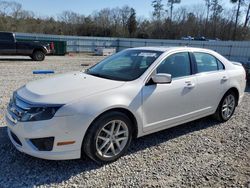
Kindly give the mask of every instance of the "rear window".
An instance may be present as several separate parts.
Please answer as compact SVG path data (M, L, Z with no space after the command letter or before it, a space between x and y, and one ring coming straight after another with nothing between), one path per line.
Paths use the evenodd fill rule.
M0 41L13 41L13 34L11 33L0 33Z

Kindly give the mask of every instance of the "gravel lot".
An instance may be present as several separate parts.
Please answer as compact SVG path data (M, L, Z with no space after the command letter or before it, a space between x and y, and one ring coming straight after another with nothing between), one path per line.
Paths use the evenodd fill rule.
M88 159L65 161L48 161L34 158L19 152L12 145L6 135L6 129L4 119L4 111L12 91L23 85L27 82L36 79L49 76L33 75L31 70L44 69L53 69L57 73L79 70L83 68L82 64L91 64L96 62L103 58L86 55L73 55L75 56L57 57L47 57L46 61L42 62L34 62L27 58L12 58L0 57L0 172L0 187L31 187L35 186L50 187L250 187L250 132L249 128L250 120L250 88L246 89L245 97L242 103L237 109L232 119L225 123L220 124L209 118L205 118L138 139L133 142L127 154L116 162L103 166L99 166Z

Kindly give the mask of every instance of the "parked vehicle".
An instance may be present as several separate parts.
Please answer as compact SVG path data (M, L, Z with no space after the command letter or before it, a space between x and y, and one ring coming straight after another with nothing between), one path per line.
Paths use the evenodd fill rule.
M199 41L209 41L205 38L207 37L202 36L200 37L194 37L194 40Z
M237 105L239 104L243 97L246 84L244 67L239 63L233 63L214 51L204 49L183 47L144 47L140 48L127 49L105 59L87 70L63 74L29 83L15 91L8 106L6 117L9 138L16 148L20 151L39 158L55 160L73 159L80 158L83 153L87 154L90 158L98 162L111 162L121 157L129 146L132 139L198 119L212 114L219 122L225 122L231 118Z
M52 54L54 51L54 44L52 43L31 42L28 42L16 41L15 35L14 33L6 32L0 32L0 55L17 55L30 56L33 60L38 61L42 61L44 60L46 55L48 54Z
M211 42L220 41L220 39L218 38L213 39L209 39L203 36L191 37L193 36L185 36L180 38L182 39L180 40L190 40L203 41L207 41Z
M180 38L182 39L180 40L194 40L194 38L190 36L185 36Z
M250 82L250 61L246 61L248 62L241 62L244 68L245 68L247 80Z

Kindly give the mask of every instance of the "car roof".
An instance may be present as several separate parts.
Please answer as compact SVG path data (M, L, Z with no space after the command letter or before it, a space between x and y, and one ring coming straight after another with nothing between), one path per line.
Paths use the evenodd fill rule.
M133 48L131 49L146 50L159 51L164 52L178 50L176 51L183 50L198 51L203 51L203 52L205 51L210 52L214 52L214 51L207 49L202 48L186 47L187 46L182 47L178 46L175 47L171 46L173 47L167 46L155 46L153 47L139 47Z
M14 33L10 32L0 31L0 34L12 34Z

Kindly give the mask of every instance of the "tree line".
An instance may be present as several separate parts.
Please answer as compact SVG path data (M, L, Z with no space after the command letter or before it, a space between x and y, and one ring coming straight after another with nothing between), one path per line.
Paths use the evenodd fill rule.
M181 0L154 0L150 2L152 6L152 14L148 17L141 17L136 14L136 10L132 7L128 6L113 8L105 8L99 11L95 11L89 15L78 14L72 11L64 11L55 17L38 17L32 12L23 9L21 4L13 1L4 1L0 0L0 31L6 31L32 33L38 33L64 35L93 36L110 37L127 37L144 38L167 39L179 39L184 36L194 36L199 37L204 36L211 39L230 40L250 40L250 34L249 22L250 16L250 0L228 0L233 5L232 8L227 8L222 4L221 0L204 0L204 4L194 4L187 6L181 6Z

